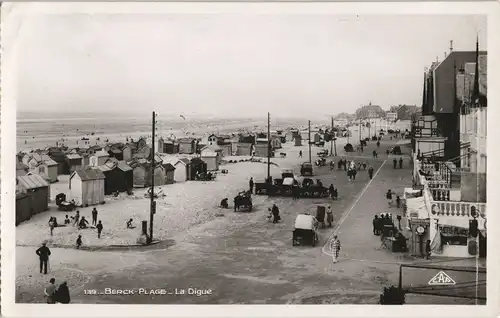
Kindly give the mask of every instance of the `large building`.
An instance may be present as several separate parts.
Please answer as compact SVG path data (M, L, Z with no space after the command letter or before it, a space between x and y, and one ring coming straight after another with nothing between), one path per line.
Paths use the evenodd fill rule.
M452 52L442 63L434 63L425 75L422 112L414 116L412 132L414 151L413 191L422 191L420 197L407 199L407 208L408 225L412 230L420 226L421 236L419 242L430 240L432 253L437 256L462 257L486 256L486 158L486 104L486 52L480 52L477 48L477 52ZM470 221L477 219L477 234L470 226Z

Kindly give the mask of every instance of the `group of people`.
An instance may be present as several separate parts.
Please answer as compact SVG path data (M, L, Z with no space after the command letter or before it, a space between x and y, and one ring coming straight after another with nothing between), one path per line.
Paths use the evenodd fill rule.
M386 198L389 207L392 207L393 203L393 196L396 194L390 189L389 189L386 194ZM401 200L399 195L396 195L396 207L399 208L400 208L401 204Z
M272 219L273 224L275 224L279 222L281 220L280 213L279 209L276 204L273 204L272 208L270 208L268 209L269 213L268 219L270 220Z
M383 213L379 215L375 215L373 221L372 220L373 226L373 234L377 236L378 236L382 235L384 230L386 226L390 226L390 228L394 228L394 224L391 213Z
M68 286L66 281L64 281L57 287L55 283L55 278L51 278L48 286L44 290L44 294L47 304L54 304L58 303L65 304L70 304L70 295Z
M397 169L398 161L399 163L399 169L402 169L403 167L403 160L401 156L399 160L399 162L395 157L393 160L393 168L396 169Z

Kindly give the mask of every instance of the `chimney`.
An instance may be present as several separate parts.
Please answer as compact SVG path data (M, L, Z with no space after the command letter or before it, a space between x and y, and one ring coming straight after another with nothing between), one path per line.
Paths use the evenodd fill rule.
M447 52L444 52L444 58L446 58L447 54Z
M450 40L450 54L453 50L453 40Z

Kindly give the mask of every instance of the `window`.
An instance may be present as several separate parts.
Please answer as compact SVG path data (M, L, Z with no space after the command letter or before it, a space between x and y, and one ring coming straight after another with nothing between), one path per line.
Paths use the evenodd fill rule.
M41 173L45 173L45 167L44 166L40 166L39 168L39 172Z

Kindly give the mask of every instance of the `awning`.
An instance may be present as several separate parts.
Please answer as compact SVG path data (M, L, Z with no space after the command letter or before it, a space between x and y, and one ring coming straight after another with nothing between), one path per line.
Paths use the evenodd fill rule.
M406 217L408 218L429 219L429 214L426 207L424 197L418 197L416 198L410 198L406 200Z

